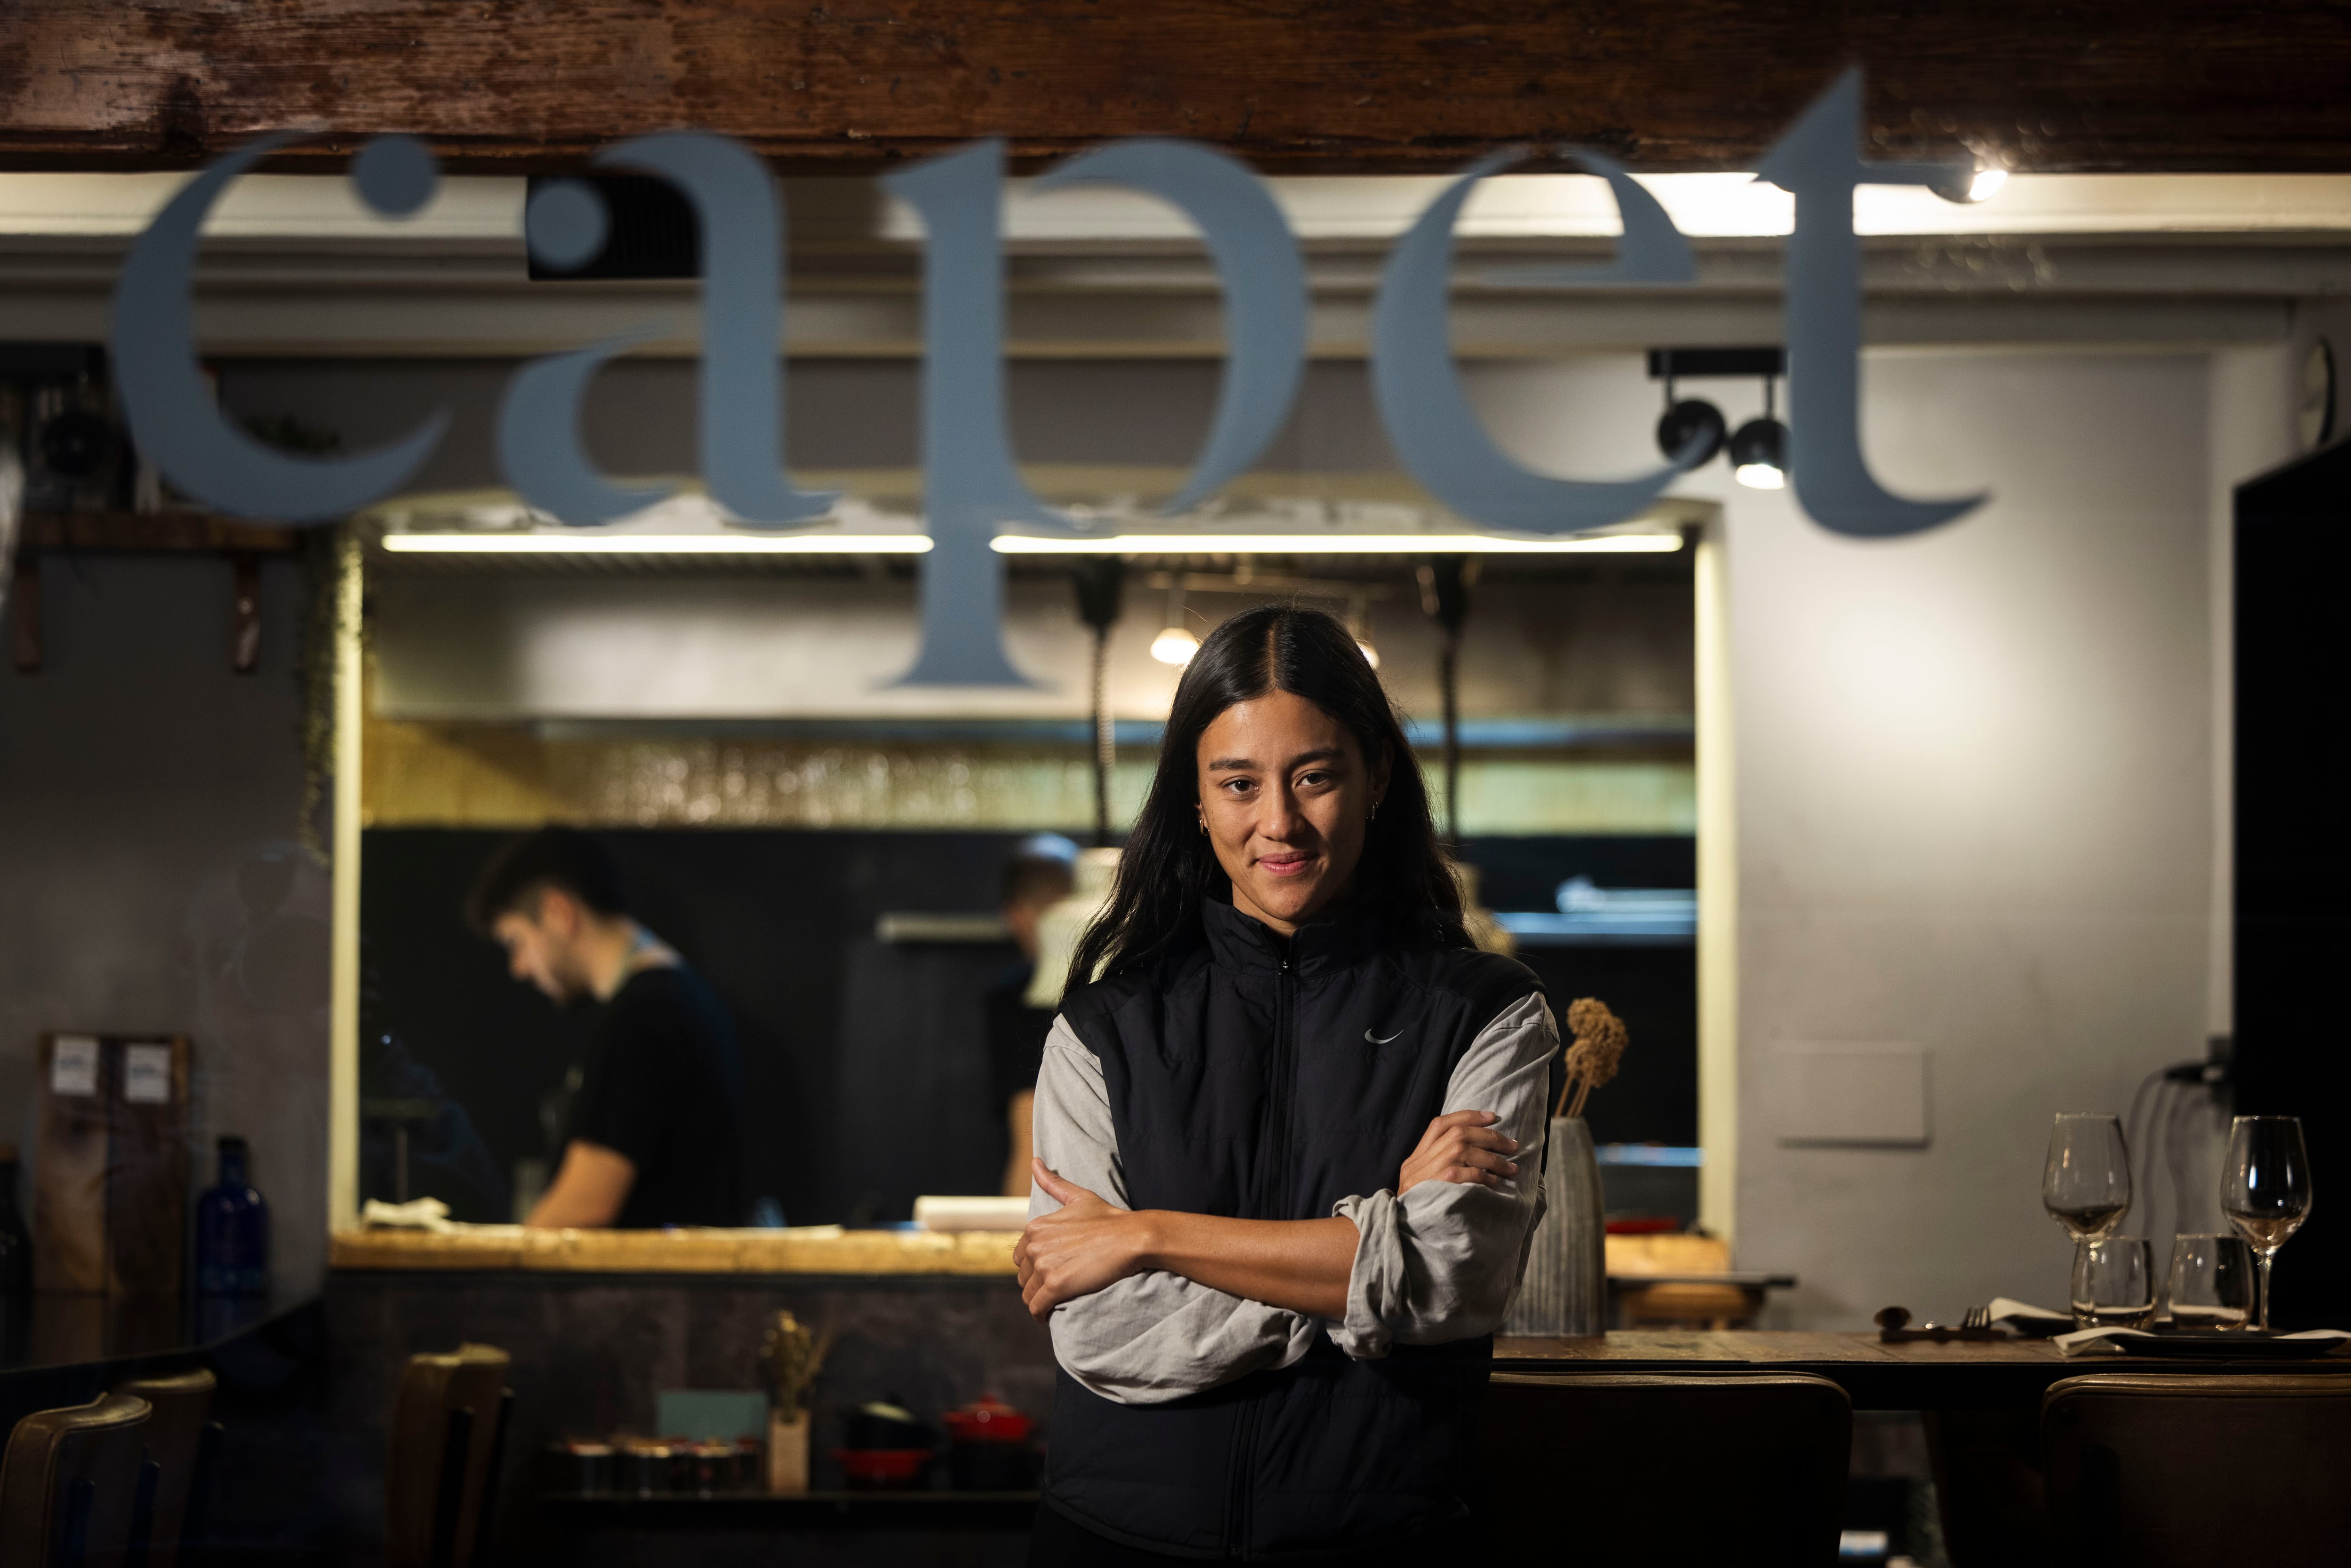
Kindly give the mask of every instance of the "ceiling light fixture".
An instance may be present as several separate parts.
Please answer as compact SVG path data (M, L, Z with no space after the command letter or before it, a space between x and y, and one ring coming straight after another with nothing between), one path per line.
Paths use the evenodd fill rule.
M1219 534L1149 533L1081 538L1005 534L993 538L992 548L1000 554L1052 556L1283 555L1419 555L1435 549L1475 554L1671 553L1683 548L1676 533L1625 533L1552 538L1437 533ZM925 554L934 542L921 534L606 533L584 529L576 531L423 531L386 533L382 548L395 553L513 554L770 555Z
M1185 611L1184 591L1181 581L1170 584L1164 628L1154 639L1150 648L1152 657L1161 663L1181 667L1188 664L1199 647L1199 641L1184 624Z
M2003 188L2009 177L2008 170L1996 166L1991 166L1980 170L1974 174L1969 185L1966 200L1971 203L1983 202Z
M851 534L837 532L767 535L746 533L639 533L534 531L505 532L392 532L382 536L383 549L395 553L517 554L766 555L770 554L923 554L933 549L932 539L922 534Z
M1678 533L1597 534L1566 538L1540 538L1434 533L1381 535L1332 532L1328 534L1129 534L1094 538L1001 534L993 538L990 548L1002 554L1049 556L1112 553L1134 556L1200 555L1424 555L1434 549L1473 554L1622 553L1670 553L1683 548Z
M1656 442L1663 455L1689 470L1704 465L1721 450L1728 427L1726 418L1716 405L1703 400L1677 400L1674 373L1668 369L1664 380L1666 408L1656 428Z
M1750 488L1775 490L1785 487L1789 431L1774 415L1775 378L1764 377L1764 414L1743 424L1730 438L1729 447L1735 480Z
M1159 662L1180 667L1187 664L1199 648L1198 640L1186 630L1176 626L1170 626L1162 630L1155 638L1150 649L1151 655Z
M1647 375L1663 382L1666 409L1656 428L1656 444L1663 455L1687 472L1705 465L1726 447L1727 420L1717 404L1702 400L1678 398L1677 388L1678 380L1762 376L1766 381L1785 371L1785 351L1779 346L1740 346L1651 349L1647 355ZM1739 462L1734 437L1732 462Z

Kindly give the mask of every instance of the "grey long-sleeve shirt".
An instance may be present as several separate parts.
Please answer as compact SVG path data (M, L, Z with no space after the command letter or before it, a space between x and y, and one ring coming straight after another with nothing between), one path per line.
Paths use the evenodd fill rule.
M1085 1388L1121 1404L1155 1404L1213 1388L1259 1369L1290 1365L1306 1354L1318 1331L1357 1359L1380 1358L1395 1343L1438 1343L1488 1333L1499 1323L1524 1265L1528 1240L1543 1205L1538 1174L1547 1122L1548 1064L1560 1041L1543 998L1531 994L1497 1015L1473 1041L1449 1079L1442 1112L1472 1109L1496 1113L1496 1129L1519 1141L1519 1173L1495 1186L1426 1180L1400 1197L1392 1189L1341 1199L1332 1212L1353 1220L1359 1231L1343 1322L1332 1322L1221 1292L1166 1271L1146 1271L1054 1308L1050 1329L1059 1361ZM1046 1044L1032 1113L1033 1147L1050 1169L1119 1207L1130 1207L1101 1061L1059 1018ZM1060 1204L1032 1185L1030 1218L1056 1210Z

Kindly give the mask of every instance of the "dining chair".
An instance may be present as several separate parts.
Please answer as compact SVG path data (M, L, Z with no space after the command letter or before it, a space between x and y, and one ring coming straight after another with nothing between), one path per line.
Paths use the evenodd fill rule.
M202 1541L209 1517L210 1487L221 1427L209 1417L217 1380L210 1370L201 1368L175 1375L134 1379L116 1385L115 1394L144 1400L152 1411L144 1433L145 1456L158 1466L152 1510L133 1522L132 1554L138 1556L143 1544L144 1561L133 1568L176 1568L183 1559L183 1543Z
M2351 1536L2351 1377L2332 1374L2199 1374L2119 1373L2071 1377L2051 1385L2042 1402L2041 1450L2052 1532L2052 1561L2087 1568L2157 1568L2247 1560L2273 1568L2343 1563Z
M1799 1374L1656 1375L1547 1373L1499 1373L1489 1381L1478 1448L1482 1493L1471 1505L1480 1552L1537 1552L1547 1561L1681 1568L1738 1563L1747 1568L1832 1564L1836 1561L1851 1452L1852 1406L1844 1389L1827 1379Z
M142 1498L152 1500L154 1475L142 1452L151 1407L142 1399L110 1393L88 1405L32 1413L17 1423L0 1458L0 1563L51 1568L122 1568Z
M490 1529L512 1393L503 1385L511 1357L500 1348L468 1343L453 1353L413 1354L405 1366L395 1399L386 1478L386 1563L389 1568L469 1568Z

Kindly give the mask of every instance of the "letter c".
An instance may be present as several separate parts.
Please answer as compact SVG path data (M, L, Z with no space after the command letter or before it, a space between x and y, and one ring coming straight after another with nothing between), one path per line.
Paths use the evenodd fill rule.
M387 445L340 460L298 457L276 451L243 433L221 414L198 371L191 323L191 294L200 228L225 185L268 153L298 138L281 131L258 138L199 174L177 193L131 248L114 296L110 342L124 413L138 447L175 484L206 506L239 515L295 523L333 522L397 492L432 455L448 424L447 410L437 411L408 434ZM378 211L402 216L422 204L413 182L421 176L428 194L434 169L423 149L408 141L399 153L411 187L389 192L378 182L357 181L363 199ZM370 149L385 148L394 139L379 139Z

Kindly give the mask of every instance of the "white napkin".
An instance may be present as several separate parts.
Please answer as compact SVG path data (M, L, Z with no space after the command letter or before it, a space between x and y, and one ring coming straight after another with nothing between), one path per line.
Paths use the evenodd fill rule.
M361 1217L362 1226L371 1228L414 1229L438 1233L451 1231L455 1227L448 1220L449 1206L437 1198L425 1197L397 1205L376 1199L367 1199Z
M2126 1354L2128 1347L2119 1342L2127 1339L2158 1337L2146 1331L2122 1327L2103 1327L2077 1331L2053 1338L2064 1356L2072 1357L2093 1350L2108 1349ZM2351 1337L2351 1330L2314 1330L2269 1337L2285 1341L2313 1342L2314 1348L2323 1354Z
M2005 1297L1996 1297L1990 1302L1988 1309L1989 1315L1994 1322L2015 1320L2044 1320L2052 1322L2071 1322L2070 1313L2054 1312Z

